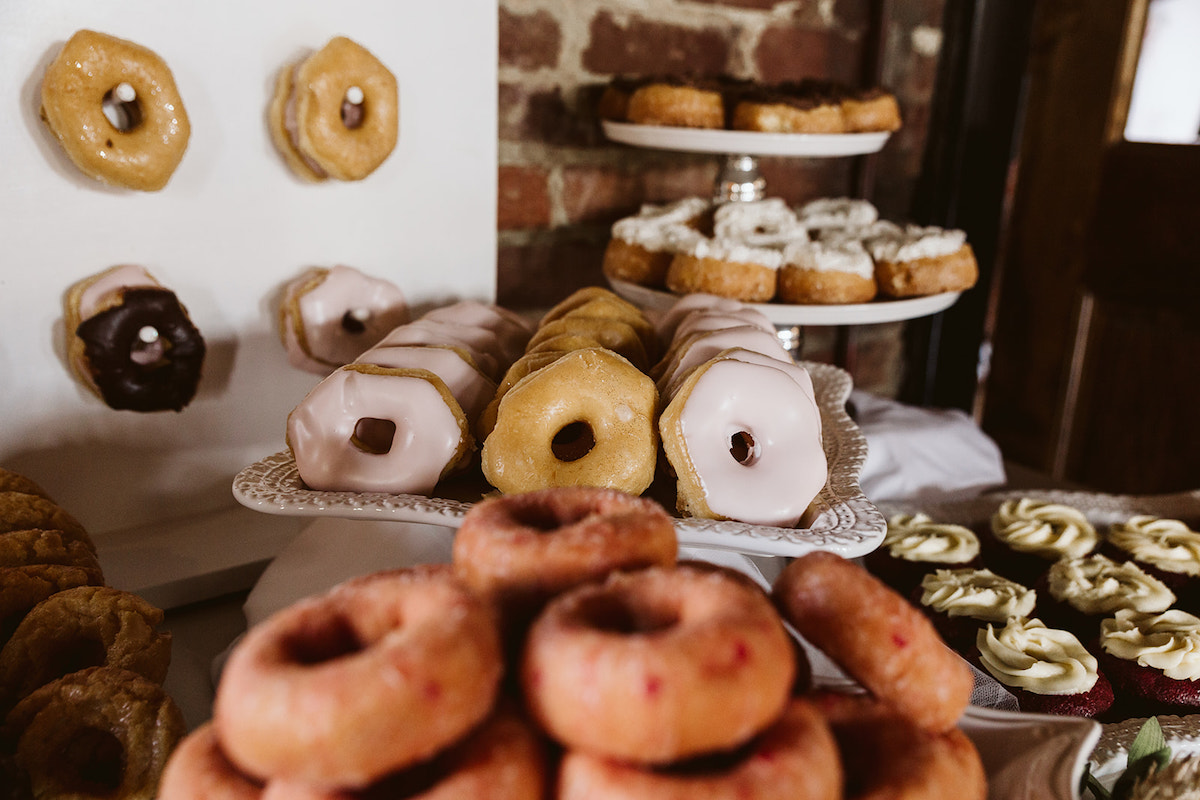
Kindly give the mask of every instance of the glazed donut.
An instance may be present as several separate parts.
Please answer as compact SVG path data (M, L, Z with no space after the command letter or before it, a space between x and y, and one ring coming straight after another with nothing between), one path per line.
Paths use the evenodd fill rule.
M522 379L505 394L498 405L495 426L481 448L481 463L484 476L493 487L507 494L557 486L601 486L640 495L652 482L657 462L658 437L655 422L657 395L653 381L623 357L604 348L574 350Z
M322 181L328 178L349 181L364 179L378 168L392 152L398 140L398 89L395 77L373 54L352 40L340 36L332 39L321 49L296 65L280 70L268 116L273 141L286 162L297 175L309 181Z
M132 265L117 266L72 285L66 297L64 321L68 339L68 358L77 377L112 408L146 412L166 410L180 411L194 398L201 375L206 351L205 341L174 293L164 288L143 268Z
M566 335L585 337L597 343L602 347L620 354L640 370L648 368L648 356L642 339L632 325L622 320L611 317L592 317L573 313L541 325L528 342L527 350L534 351L547 340Z
M158 800L260 800L263 788L261 784L240 772L229 760L223 751L211 722L204 722L180 741L168 760L159 784Z
M166 185L184 155L190 134L189 120L172 75L164 61L152 51L138 44L89 30L76 31L47 68L41 87L41 116L73 163L85 174L104 183L144 191L158 191ZM106 104L112 110L116 123L106 113Z
M807 229L801 225L795 212L781 198L768 198L762 200L727 202L717 206L713 218L713 232L715 238L737 240L754 247L782 247L795 241L808 241Z
M182 713L160 685L128 671L107 667L92 667L70 674L39 688L16 705L6 718L6 729L15 743L15 762L27 774L32 797L103 797L124 800L153 800L166 760L186 731Z
M350 266L335 266L331 268L312 268L286 286L279 310L279 326L281 338L287 352L289 363L298 368L319 374L327 374L334 368L349 363L399 325L409 321L409 311L403 292L389 281L368 276Z
M786 566L773 587L773 598L781 612L803 637L824 653L877 698L881 704L927 730L941 733L953 727L967 706L973 689L973 676L969 666L943 643L930 621L902 597L858 565L830 552L818 551L797 558Z
M166 676L171 654L171 635L157 630L163 619L163 611L133 593L100 586L82 586L59 591L32 608L0 651L0 709L7 709L37 688L65 675L86 667L103 666L125 669L160 685Z
M674 340L682 342L690 333L719 330L749 325L777 337L776 327L763 313L750 306L746 306L740 309L724 312L702 311L689 314L682 319L675 332Z
M765 356L734 350L700 365L688 375L660 415L659 427L664 453L677 478L677 511L688 516L735 520L760 525L795 527L827 480L828 470L822 439L820 414L807 370L795 364L779 362Z
M519 358L510 366L497 386L496 392L481 413L475 430L478 441L484 441L494 428L499 405L505 394L525 376L551 363L566 354L570 350L557 350L543 349L529 352ZM598 343L591 346L599 347Z
M443 476L459 466L472 454L473 441L465 414L443 380L433 373L422 369L391 369L365 364L352 364L339 368L315 386L288 416L286 440L295 458L299 475L306 486L317 491L385 492L395 494L429 494Z
M295 782L276 780L269 781L261 800L361 800L365 798L413 798L417 800L464 800L468 798L485 798L489 800L541 800L547 796L546 748L538 733L506 702L491 717L464 739L423 764L388 776L363 791L327 791Z
M614 570L674 565L678 546L673 521L656 502L612 490L590 487L561 487L484 499L470 508L464 516L453 543L453 561L456 577L499 609L504 622L527 620L551 597L581 583L602 578Z
M797 241L784 249L783 264L778 273L778 298L781 302L796 304L837 304L864 303L874 299L878 291L875 275L875 265L861 241L854 240Z
M627 798L631 800L788 800L841 800L844 778L835 740L821 715L806 699L793 698L779 719L745 747L730 753L650 770L573 750L565 755L560 772L557 796L562 800L586 800L590 798Z
M677 295L697 292L727 297L747 302L769 302L776 294L777 271L782 262L782 252L776 248L756 247L737 241L712 239L699 237L680 249L673 258L665 279L666 287Z
M629 123L678 127L719 129L725 127L725 114L723 97L718 88L708 83L688 81L678 78L653 79L637 87L630 93L626 109L626 116Z
M541 326L578 317L587 318L616 319L633 327L644 346L648 355L652 355L656 351L657 339L653 325L642 311L622 300L618 302L606 297L598 297L583 303L564 313L555 320L542 320Z
M371 348L358 357L357 363L393 369L417 369L426 370L441 378L462 409L467 421L473 428L483 409L495 395L497 384L477 368L463 350L447 346L427 345L398 345Z
M253 627L231 652L216 693L213 719L219 739L231 761L251 777L296 780L329 787L363 787L392 771L419 762L458 740L488 715L495 699L502 668L499 636L489 608L455 579L449 566L425 566L382 572L347 581L324 594L298 602ZM297 724L296 709L302 709L303 724Z
M926 227L908 226L900 236L879 236L868 243L875 265L875 276L881 293L890 297L899 298L937 294L942 292L961 291L973 287L978 278L978 267L972 248L966 241L966 233L961 230L949 230L934 226Z
M861 800L986 800L988 793L987 777L978 751L972 741L956 727L939 734L922 729L906 718L888 710L866 696L839 695L831 692L818 692L812 699L828 720L837 743L846 778L846 796Z
M584 584L551 600L529 630L521 667L521 680L530 713L546 732L567 747L599 756L645 764L664 764L742 746L778 718L787 704L795 671L793 648L781 621L762 592L719 571L677 567L613 573L602 583Z

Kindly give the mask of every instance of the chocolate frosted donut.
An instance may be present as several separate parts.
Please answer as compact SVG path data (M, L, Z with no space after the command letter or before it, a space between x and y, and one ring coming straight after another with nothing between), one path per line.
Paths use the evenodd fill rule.
M83 352L91 378L103 400L112 408L139 411L180 410L189 403L196 391L206 350L205 342L173 292L162 288L134 287L125 289L120 303L82 321L74 332L83 342Z

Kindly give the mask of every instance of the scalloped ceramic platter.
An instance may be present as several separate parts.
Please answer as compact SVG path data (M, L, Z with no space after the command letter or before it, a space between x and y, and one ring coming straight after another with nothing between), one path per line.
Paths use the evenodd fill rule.
M680 544L728 549L753 555L798 556L813 550L828 550L850 558L867 554L879 545L887 528L884 518L862 493L858 480L866 454L866 440L844 409L853 384L848 373L830 365L804 362L812 376L822 419L829 478L797 528L780 528L729 521L677 518L676 527ZM301 516L321 516L414 522L457 527L472 503L491 490L478 475L439 484L434 496L312 491L303 485L290 450L271 455L242 470L233 481L234 498L251 509L271 514ZM675 497L657 497L654 486L648 494L673 509Z
M744 304L761 312L775 325L797 325L820 326L875 324L908 320L936 314L952 306L960 298L961 292L947 292L928 296L891 300L878 300L867 303L830 305L800 305L777 303L750 303ZM677 295L608 277L609 284L617 294L644 309L655 311L665 311L681 298Z
M1139 718L1109 725L1105 725L1099 740L1089 760L1092 764L1092 775L1103 785L1110 790L1127 766L1128 751L1146 719ZM1200 715L1174 716L1164 715L1157 717L1167 743L1171 750L1173 759L1190 756L1195 757L1200 756Z
M890 133L880 132L838 134L811 134L773 133L644 125L603 120L602 126L606 136L613 141L640 147L704 153L812 157L837 157L868 154L878 152L888 140Z

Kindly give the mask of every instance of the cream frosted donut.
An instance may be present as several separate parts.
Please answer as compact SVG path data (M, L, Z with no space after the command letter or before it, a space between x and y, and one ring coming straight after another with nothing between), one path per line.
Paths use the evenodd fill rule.
M495 427L484 442L481 461L484 475L490 484L506 494L556 486L601 486L639 495L651 484L656 466L658 439L654 421L658 396L652 380L620 355L598 347L573 351L523 378L506 393L498 405Z
M781 198L768 198L761 200L722 203L715 209L713 223L714 238L740 241L755 247L780 248L795 241L804 241L808 239L807 230L800 222L795 212Z
M878 210L873 204L866 200L844 197L839 198L820 198L804 204L798 211L798 217L801 224L810 229L846 228L870 225L878 220Z
M94 31L81 30L74 33L47 68L41 88L41 116L73 163L86 175L105 183L143 191L158 191L166 185L185 153L190 135L190 123L170 69L158 55L141 45ZM105 109L106 104L113 109L111 118Z
M305 486L320 491L386 492L396 494L429 494L440 479L470 455L473 442L465 415L445 383L433 373L422 369L390 369L364 364L352 364L340 368L319 383L288 416L286 438Z
M695 517L731 519L758 525L795 527L829 476L822 441L820 414L806 370L794 364L750 363L732 354L705 362L689 375L662 412L658 423L664 452L677 477L677 507L680 512Z
M363 787L389 773L428 758L458 740L488 716L495 700L502 669L499 635L489 607L454 578L448 565L425 566L386 571L347 581L324 594L297 602L250 629L232 651L218 686L212 715L216 731L231 761L250 776L302 781L325 787Z
M775 334L751 325L744 325L708 331L697 331L676 344L666 358L653 371L661 392L686 375L688 371L709 360L724 350L738 348L758 352L785 363L793 363L789 354Z
M774 298L776 293L777 270L782 265L782 253L776 248L757 247L735 240L712 239L700 237L674 256L665 278L667 288L678 295L699 292L728 297L746 302L767 302Z
M379 346L417 345L445 345L463 348L477 367L489 377L496 380L507 366L496 332L483 327L422 318L396 327L379 342Z
M967 243L965 231L932 226L924 227L910 225L899 235L876 237L867 244L875 263L875 276L881 293L891 297L907 297L928 295L971 288L978 279L978 267L971 246Z
M369 276L352 267L336 266L330 268L313 268L286 286L279 312L280 334L291 365L318 374L327 374L333 369L353 361L363 352L377 343L391 330L409 319L409 311L403 292L391 282Z
M263 788L261 783L243 774L228 759L224 753L211 722L204 722L184 738L171 754L160 780L157 796L158 800L260 800Z
M784 264L779 271L778 292L780 301L796 304L831 304L864 303L873 299L877 292L874 263L861 242L854 240L820 240L799 242L789 245L784 252Z
M478 369L461 350L446 346L426 345L398 345L371 348L356 359L356 363L373 365L393 369L411 369L426 370L441 378L461 408L472 427L496 392L496 383Z
M323 48L297 64L280 70L268 115L268 123L274 144L289 166L298 176L310 181L322 181L328 178L351 181L364 179L382 164L391 153L398 139L398 89L395 77L374 55L352 40L339 36L330 40Z
M690 197L663 206L643 205L638 214L618 220L611 229L611 237L605 252L602 270L607 277L658 288L664 287L666 273L675 252L686 242L699 235L693 226L711 205L710 201L697 197Z
M573 750L565 755L560 772L558 795L559 800L588 800L592 798L627 798L631 800L751 800L842 800L843 772L835 740L820 712L806 699L794 698L777 721L748 745L732 754L687 762L687 766L679 769L668 767L650 770Z
M515 312L496 305L483 303L478 301L461 301L429 311L422 318L432 321L479 327L492 331L496 335L502 352L506 361L511 362L517 359L522 353L534 329L534 324Z
M614 573L601 583L586 584L553 598L528 631L520 675L530 713L549 734L569 748L611 758L645 764L662 764L740 746L769 726L786 707L795 670L793 647L780 619L761 590L721 571L680 566L670 569L654 567L629 573Z

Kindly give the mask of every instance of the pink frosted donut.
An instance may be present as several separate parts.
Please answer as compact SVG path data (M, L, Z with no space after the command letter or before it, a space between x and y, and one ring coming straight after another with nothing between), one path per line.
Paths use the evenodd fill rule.
M791 357L774 332L764 331L752 325L742 325L733 327L706 331L698 331L677 342L668 355L654 370L660 392L685 375L691 369L709 360L725 349L739 348L764 354L784 363L793 363Z
M499 306L475 301L462 301L429 311L423 318L431 321L473 326L485 328L496 334L505 357L508 362L514 361L521 356L534 330L534 324L512 311Z
M795 653L780 618L761 589L718 570L679 566L613 573L602 583L586 584L555 597L535 621L526 639L521 676L529 711L549 734L570 748L610 758L645 764L660 764L739 747L772 723L786 707L795 671Z
M463 351L449 346L423 345L376 346L362 354L355 362L396 369L400 368L428 370L442 379L461 407L469 423L473 426L483 409L494 397L497 387L496 383L480 371Z
M496 334L484 327L433 320L422 318L395 328L379 342L379 346L391 346L415 344L453 346L465 349L477 367L489 377L496 381L508 366Z
M490 714L503 668L499 637L490 608L455 579L449 565L427 565L354 578L319 596L300 601L252 628L234 649L223 672L214 703L214 726L230 760L251 776L304 782L325 787L364 787L387 774L430 757L461 738Z
M807 370L791 362L783 363L757 353L733 350L700 365L683 380L658 419L664 452L677 477L677 510L686 515L705 518L731 519L758 525L794 527L827 480L828 470L822 439L820 412Z
M443 380L425 369L392 369L366 364L351 364L340 368L316 385L288 416L286 439L303 483L312 490L429 494L443 476L462 464L472 451L473 441L465 414Z
M313 268L287 285L279 313L280 334L288 355L289 363L298 368L319 374L327 374L332 369L351 362L361 353L375 344L394 328L408 320L409 312L402 290L386 280L370 277L352 267L336 266L329 269Z
M761 312L749 306L738 310L722 312L710 311L694 312L685 316L676 329L673 340L682 341L689 333L718 330L749 325L757 328L773 336L777 335L775 325Z
M161 777L157 793L158 800L260 800L263 789L261 784L240 772L228 759L221 747L211 721L202 724L180 742L172 753Z
M661 343L669 343L674 337L676 328L686 316L695 311L712 311L724 313L744 308L745 304L738 300L705 293L692 293L684 296L674 302L656 321L655 326Z

